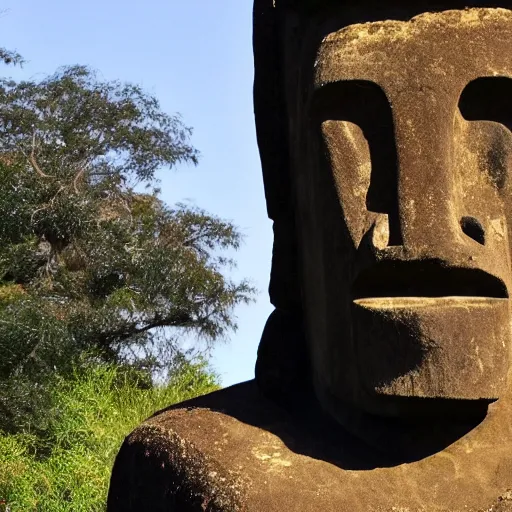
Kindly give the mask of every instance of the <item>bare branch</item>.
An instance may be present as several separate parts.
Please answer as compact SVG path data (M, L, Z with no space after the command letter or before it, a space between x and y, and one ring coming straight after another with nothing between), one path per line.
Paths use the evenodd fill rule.
M28 157L29 161L36 172L42 177L46 178L50 178L51 176L44 173L39 166L35 158L36 133L34 130L32 141L32 148L30 156Z
M78 194L79 194L78 186L78 182L79 180L83 175L86 169L85 166L81 168L76 175L73 181L73 185L75 193Z

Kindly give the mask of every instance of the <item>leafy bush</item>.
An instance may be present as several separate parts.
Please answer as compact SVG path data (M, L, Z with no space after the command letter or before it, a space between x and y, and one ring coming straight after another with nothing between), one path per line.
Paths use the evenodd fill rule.
M156 411L171 404L213 391L218 388L216 378L202 361L193 364L182 361L167 385L158 387L142 386L132 371L113 366L90 366L84 370L77 371L71 380L58 379L51 388L51 404L54 410L53 419L42 437L33 433L17 434L0 434L0 504L0 511L85 512L105 510L106 498L113 461L124 437L138 424Z
M94 352L94 359L145 370L148 375L163 374L183 345L183 338L193 334L198 351L210 347L236 329L235 307L254 298L254 288L245 280L234 282L228 275L235 262L229 257L242 243L242 235L234 224L189 205L166 205L160 197L156 172L174 169L180 164L197 164L199 155L190 142L191 131L178 116L164 113L157 99L136 85L101 80L98 74L84 66L66 67L41 80L17 81L0 78L0 246L0 429L12 433L24 432L29 424L46 429L48 405L47 386L56 373L66 375L84 354ZM0 61L6 58L0 47ZM15 62L15 54L6 56Z

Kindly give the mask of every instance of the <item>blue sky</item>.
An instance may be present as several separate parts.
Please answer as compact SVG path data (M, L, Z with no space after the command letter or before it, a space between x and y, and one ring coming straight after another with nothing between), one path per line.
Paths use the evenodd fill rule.
M202 153L199 167L186 167L162 173L162 198L169 203L187 200L238 225L245 236L245 243L236 256L238 267L232 274L233 279L248 277L260 291L255 304L240 307L236 312L239 328L227 344L219 345L213 353L213 365L226 385L252 378L258 342L266 319L272 309L267 294L272 242L271 222L267 219L259 158L256 145L252 101L253 66L251 40L251 0L150 0L142 1L110 0L89 0L85 2L62 0L5 0L3 7L6 11L0 19L1 35L0 46L17 50L29 61L22 70L3 67L4 74L18 78L41 78L63 65L86 64L98 70L102 78L136 82L158 98L164 111L181 113L186 124L194 128L193 143Z

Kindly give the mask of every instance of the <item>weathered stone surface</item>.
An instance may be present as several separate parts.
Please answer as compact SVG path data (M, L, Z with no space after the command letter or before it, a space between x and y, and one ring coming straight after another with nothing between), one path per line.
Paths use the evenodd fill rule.
M505 389L510 349L510 317L507 291L512 284L509 262L510 248L505 226L511 199L507 166L512 153L512 135L505 122L490 111L477 112L494 85L512 90L512 11L505 9L472 9L420 14L409 21L387 21L357 24L332 30L333 16L303 31L310 35L298 48L290 49L292 62L284 68L290 83L300 85L288 88L292 147L302 291L313 377L320 401L334 414L345 401L374 414L407 415L408 402L391 399L397 397L479 400L499 398Z
M387 512L408 511L465 512L512 511L511 490L512 460L511 454L512 430L510 423L498 420L502 413L497 406L479 426L447 448L422 460L396 465L384 455L364 447L361 441L342 430L337 430L320 412L309 420L296 418L260 395L254 382L249 382L188 402L157 415L136 430L126 441L117 460L110 495L109 510L137 510L195 512L318 512ZM420 435L430 435L426 427Z
M279 511L472 512L512 511L512 469L511 292L512 130L512 11L506 0L420 0L416 1L255 0L255 113L269 215L274 221L274 246L270 296L276 309L267 322L258 353L256 380L182 404L154 416L127 438L116 461L109 498L109 512L143 510L275 512Z

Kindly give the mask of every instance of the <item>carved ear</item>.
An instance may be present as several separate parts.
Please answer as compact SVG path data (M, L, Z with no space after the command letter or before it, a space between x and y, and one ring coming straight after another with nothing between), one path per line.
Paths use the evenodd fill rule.
M279 37L281 18L272 0L255 0L253 16L253 43L255 70L254 87L254 106L257 138L262 166L268 214L271 219L275 220L288 210L290 192L289 179L289 153L288 148L286 103L283 86L283 79L281 71L281 46Z
M274 222L274 242L271 279L269 290L271 302L277 307L292 312L300 304L297 281L296 240L292 202L292 189L289 164L289 147L286 102L282 72L280 32L282 17L274 6L274 0L255 0L253 18L254 24L253 41L255 68L254 91L254 105L257 137L262 167L268 215Z

